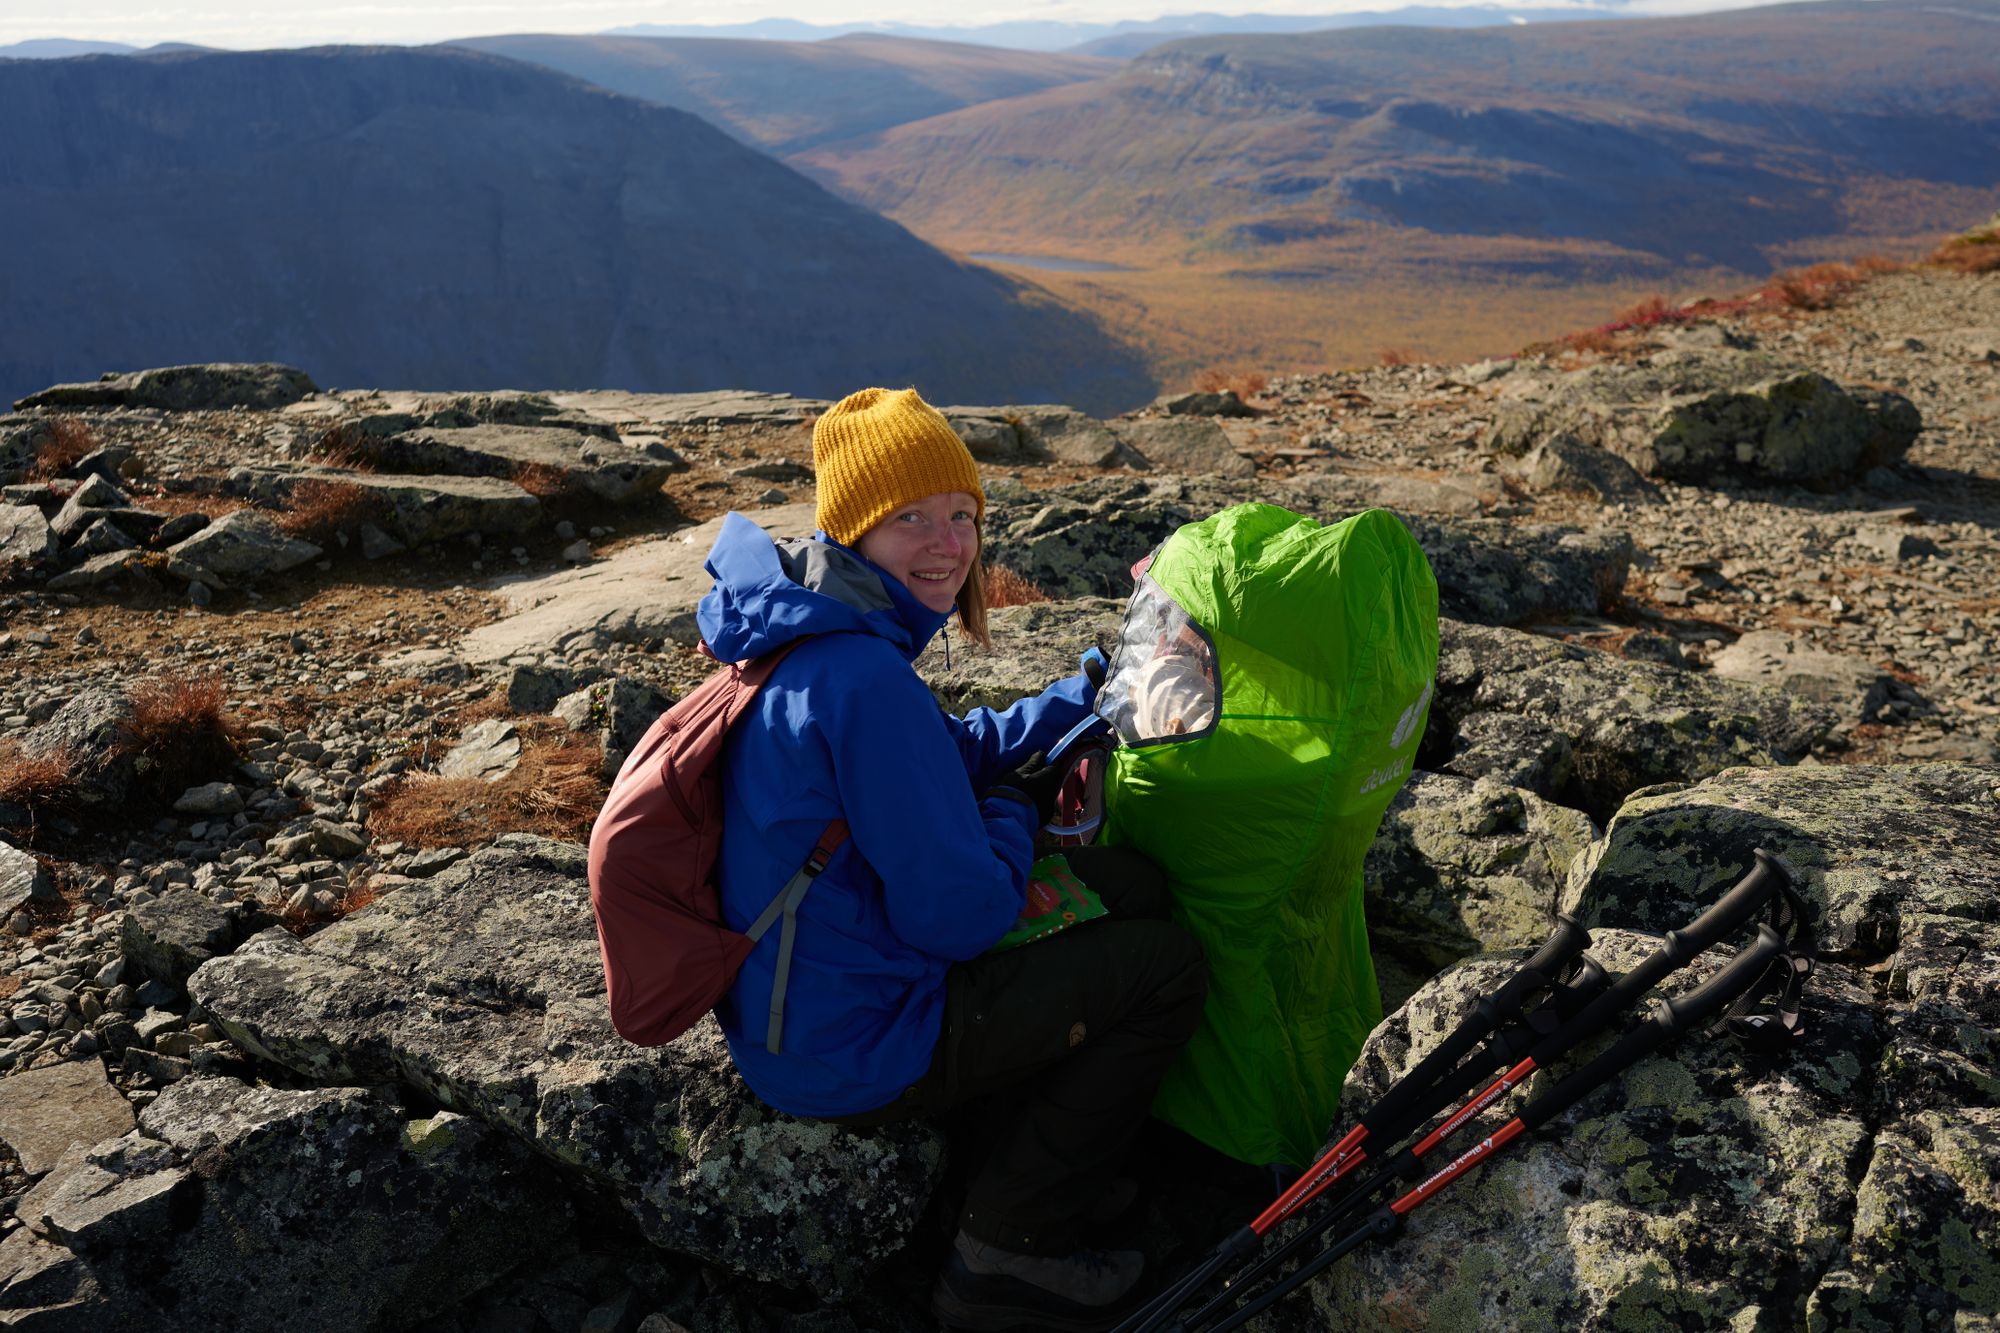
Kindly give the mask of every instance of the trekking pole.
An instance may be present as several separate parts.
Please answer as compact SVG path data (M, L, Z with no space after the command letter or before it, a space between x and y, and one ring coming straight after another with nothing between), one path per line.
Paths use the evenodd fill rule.
M1423 1157L1521 1083L1537 1069L1547 1066L1609 1025L1617 1015L1632 1007L1655 983L1736 930L1782 890L1784 907L1774 915L1794 931L1803 930L1804 914L1782 861L1758 848L1752 869L1716 903L1685 927L1668 933L1657 950L1607 989L1587 1001L1482 1092L1462 1106L1425 1137L1388 1159L1365 1183L1272 1253L1262 1257L1232 1285L1238 1287L1255 1282L1320 1236L1366 1198L1395 1179L1413 1177ZM1500 1061L1492 1059L1483 1070L1468 1060L1473 1076L1464 1078L1462 1072L1418 1100L1419 1123L1447 1106ZM1232 1297L1226 1291L1201 1308L1195 1318L1199 1321ZM1183 1304L1193 1292L1191 1288L1176 1299Z
M1370 1140L1396 1142L1406 1133L1406 1123L1421 1124L1433 1111L1411 1114L1438 1079L1450 1072L1475 1045L1491 1036L1504 1022L1524 1020L1523 1007L1531 996L1551 989L1560 973L1577 960L1590 942L1589 932L1568 916L1559 916L1551 937L1498 988L1484 997L1444 1040L1379 1099L1360 1121L1255 1219L1225 1239L1202 1263L1150 1300L1123 1323L1116 1333L1145 1333L1157 1326L1227 1265L1253 1250L1273 1228L1285 1222L1368 1156L1363 1144ZM1496 1060L1465 1081L1466 1086L1500 1063ZM1446 1096L1444 1105L1459 1093Z
M1402 1196L1376 1209L1362 1224L1259 1295L1212 1326L1204 1322L1213 1307L1205 1308L1183 1327L1190 1333L1229 1333L1350 1252L1396 1231L1410 1212L1524 1133L1533 1131L1670 1040L1708 1022L1759 982L1775 959L1787 954L1788 941L1767 923L1759 926L1757 938L1711 979L1686 994L1659 1002L1652 1017L1626 1031L1614 1044L1529 1103L1517 1115Z

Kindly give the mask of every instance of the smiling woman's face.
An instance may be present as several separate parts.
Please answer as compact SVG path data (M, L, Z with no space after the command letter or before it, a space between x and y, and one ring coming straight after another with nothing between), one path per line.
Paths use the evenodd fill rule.
M970 493L956 492L934 495L898 508L861 536L855 547L860 553L901 581L924 606L939 613L950 611L978 556L977 498Z

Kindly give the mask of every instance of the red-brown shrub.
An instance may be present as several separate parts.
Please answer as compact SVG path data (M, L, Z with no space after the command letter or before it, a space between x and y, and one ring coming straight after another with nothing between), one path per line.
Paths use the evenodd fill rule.
M98 448L99 443L94 432L86 422L74 416L58 416L48 422L49 430L37 445L26 475L28 481L46 481L60 476L71 466Z
M130 747L143 760L140 775L143 785L158 799L171 799L191 785L210 780L235 762L243 726L224 711L225 687L220 677L157 679L143 683L131 691Z
M366 488L351 482L321 478L308 478L297 483L292 489L277 520L279 526L290 535L324 546L332 543L337 532L375 519L380 511L380 500Z
M986 603L989 609L998 609L1011 606L1046 602L1050 600L1046 593L1021 575L1003 566L987 566L983 572Z
M585 841L608 790L601 773L602 755L594 744L571 736L556 724L523 726L523 749L516 769L493 782L477 778L443 778L424 772L406 773L380 795L367 821L375 836L425 846L475 846L507 832L528 832L560 840Z

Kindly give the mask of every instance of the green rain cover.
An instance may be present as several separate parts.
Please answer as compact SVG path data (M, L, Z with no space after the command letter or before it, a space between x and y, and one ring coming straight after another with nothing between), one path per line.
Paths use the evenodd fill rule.
M1181 528L1159 548L1139 580L1099 706L1122 738L1106 768L1104 842L1140 848L1167 869L1180 919L1206 946L1211 982L1204 1022L1163 1084L1154 1107L1158 1116L1240 1161L1306 1166L1321 1152L1345 1074L1381 1013L1363 914L1363 861L1386 807L1410 774L1430 702L1439 648L1437 586L1424 553L1396 516L1378 508L1328 526L1272 505L1246 503Z

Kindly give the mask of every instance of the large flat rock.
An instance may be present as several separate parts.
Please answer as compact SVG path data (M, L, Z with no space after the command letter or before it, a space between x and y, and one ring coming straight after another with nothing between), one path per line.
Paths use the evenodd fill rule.
M320 1084L397 1084L419 1090L443 1106L519 1136L577 1187L616 1200L654 1242L765 1281L841 1293L905 1243L939 1176L942 1142L926 1124L906 1124L866 1134L783 1116L757 1103L735 1074L718 1029L708 1019L669 1046L645 1051L622 1041L610 1026L581 846L511 835L432 879L408 885L303 942L273 930L195 972L189 992L244 1049Z
M1909 448L1923 424L1915 406L1899 394L1866 387L1843 387L1808 369L1762 352L1687 348L1631 363L1603 362L1578 371L1510 374L1503 386L1487 443L1498 454L1520 456L1545 446L1582 445L1610 450L1647 476L1701 484L1733 479L1826 487L1855 481L1871 467L1896 462Z
M1684 790L1644 793L1624 804L1593 851L1575 864L1564 902L1597 936L1592 951L1614 972L1626 968L1734 883L1760 846L1786 857L1820 922L1821 961L1806 995L1804 1035L1776 1054L1703 1033L1637 1065L1418 1210L1394 1244L1363 1252L1315 1283L1315 1315L1328 1325L1434 1327L1901 1329L1989 1327L2000 1288L2000 957L2000 766L1940 765L1730 770ZM1489 960L1464 963L1428 986L1372 1035L1346 1089L1357 1111L1428 1050L1512 964ZM1682 989L1715 965L1706 957L1665 987Z
M1521 631L1442 620L1438 689L1419 763L1469 777L1491 776L1607 819L1627 795L1651 784L1695 781L1739 765L1785 766L1800 761L1834 726L1830 710L1771 687L1716 680L1672 667L1626 659Z
M21 1071L0 1080L0 1139L15 1151L25 1172L34 1177L50 1170L73 1144L90 1144L126 1133L135 1123L131 1104L109 1083L102 1061L93 1057Z
M567 1226L574 1218L549 1176L511 1136L449 1112L413 1118L377 1090L342 1088L286 1090L197 1075L173 1085L145 1110L139 1131L74 1148L15 1208L24 1226L0 1247L0 1322L27 1327L102 1331L178 1328L248 1333L282 1327L304 1333L421 1326L522 1262L521 1237Z
M356 448L360 455L382 470L394 473L492 477L516 480L537 470L614 504L653 493L675 470L685 470L685 463L662 446L654 446L658 455L564 425L479 424L459 427L416 429L385 437L364 435Z
M473 630L460 642L458 652L466 661L481 664L607 645L614 642L672 642L690 646L700 640L693 611L713 582L702 568L723 521L717 518L664 539L633 545L591 565L506 584L497 591L511 614L496 623ZM800 503L756 511L748 516L780 537L808 535L814 530L813 504Z
M1546 936L1573 861L1598 833L1587 815L1500 782L1418 771L1390 803L1367 857L1364 871L1369 938L1387 1013L1401 1004L1418 983L1466 956L1539 944Z
M272 409L285 407L316 391L316 386L302 370L271 363L211 363L157 368L125 373L107 373L94 382L55 385L18 400L16 407L148 407L174 411L215 410L233 407Z
M639 393L609 390L581 392L559 392L548 395L559 405L620 424L649 427L716 424L725 425L799 425L817 416L831 405L829 401L796 398L789 394L746 390L724 390L684 393Z

